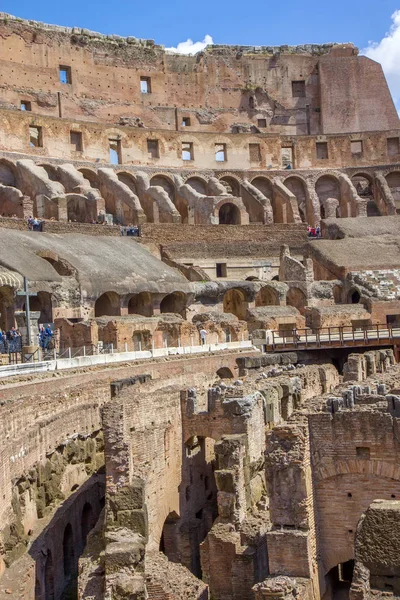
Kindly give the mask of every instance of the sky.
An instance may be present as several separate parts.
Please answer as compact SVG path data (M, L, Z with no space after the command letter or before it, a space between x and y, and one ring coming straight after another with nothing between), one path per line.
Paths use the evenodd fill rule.
M66 2L58 0L0 0L0 10L23 18L61 25L82 27L103 33L152 39L157 43L184 53L200 51L208 43L250 45L270 45L336 42L353 42L362 53L382 63L387 78L396 103L400 110L400 0L337 0L333 2L325 0L263 0L249 4L240 0L201 0L195 3L184 0L111 0L70 0Z

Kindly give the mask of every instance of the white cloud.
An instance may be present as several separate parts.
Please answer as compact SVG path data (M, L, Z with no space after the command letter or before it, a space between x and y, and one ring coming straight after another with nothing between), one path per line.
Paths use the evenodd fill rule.
M166 51L172 53L186 54L193 55L203 50L208 45L213 44L213 40L211 36L206 34L203 41L194 42L189 37L186 41L178 43L177 47L166 48Z
M390 29L379 42L369 42L367 48L363 49L361 53L374 60L382 64L390 89L397 107L400 111L400 10L396 10L392 16L392 24Z

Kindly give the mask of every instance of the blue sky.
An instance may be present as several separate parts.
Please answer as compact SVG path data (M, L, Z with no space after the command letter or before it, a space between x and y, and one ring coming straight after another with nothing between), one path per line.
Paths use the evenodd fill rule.
M176 47L181 43L180 49L183 53L194 49L189 39L199 43L194 48L201 49L206 35L217 44L270 45L352 41L369 56L382 63L396 102L400 108L400 0L285 0L263 0L251 3L240 0L201 0L195 3L184 0L111 0L71 0L67 2L58 0L18 0L0 0L0 10L24 18L62 25L83 27L104 33L150 38L167 47Z

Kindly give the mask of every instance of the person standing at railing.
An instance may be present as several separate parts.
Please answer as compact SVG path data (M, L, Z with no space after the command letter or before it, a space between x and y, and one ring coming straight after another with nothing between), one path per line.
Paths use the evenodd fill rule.
M206 340L207 332L205 329L200 329L199 334L200 334L201 344L201 345L205 345L206 344Z

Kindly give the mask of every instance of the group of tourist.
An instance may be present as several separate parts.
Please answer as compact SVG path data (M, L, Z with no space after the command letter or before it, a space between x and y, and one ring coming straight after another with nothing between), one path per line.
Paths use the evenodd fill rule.
M43 229L43 222L35 217L29 216L29 217L27 221L28 226L28 230L33 231L42 231Z
M319 226L315 227L308 226L307 229L307 233L308 237L313 238L320 238L321 236L321 230Z
M121 226L120 228L120 232L121 236L128 236L139 237L140 235L140 229L138 226L134 226L130 225L131 226Z
M20 331L13 327L7 331L0 330L0 354L6 354L10 352L18 352L22 350L22 337Z

